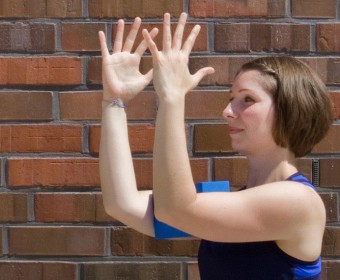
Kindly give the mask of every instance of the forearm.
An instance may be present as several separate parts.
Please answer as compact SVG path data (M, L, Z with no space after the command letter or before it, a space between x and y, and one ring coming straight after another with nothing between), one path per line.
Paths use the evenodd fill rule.
M102 116L101 139L99 157L101 185L103 196L103 201L105 209L109 214L118 220L134 228L139 231L149 235L154 235L153 228L153 215L151 199L151 192L138 192L137 187L132 158L128 138L128 132L126 114L124 109L111 106L108 102L103 102L102 109L103 111Z
M171 214L175 215L180 214L196 199L196 192L193 181L187 148L184 118L184 96L182 100L176 103L161 101L157 116L154 153L153 179L154 183L155 211L157 216L161 219L168 219Z

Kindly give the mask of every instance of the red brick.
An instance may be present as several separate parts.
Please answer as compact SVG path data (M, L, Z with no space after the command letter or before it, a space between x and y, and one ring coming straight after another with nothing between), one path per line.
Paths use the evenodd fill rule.
M340 159L334 158L329 158L325 159L324 158L320 159L320 187L331 188L340 188L340 173L338 172L340 169Z
M136 177L137 185L139 189L152 189L152 176L153 178L152 171L152 159L148 159L144 158L143 159L137 158L139 159L134 159L133 164Z
M99 152L100 143L101 135L101 126L97 125L93 126L90 126L89 131L89 149L90 153L94 154L98 154ZM131 141L133 141L133 139L128 139ZM132 148L131 151L133 152ZM131 147L131 144L130 145Z
M154 125L146 124L132 124L128 126L128 129L130 146L132 153L152 153L153 149L155 128ZM91 126L89 132L89 148L90 152L95 154L99 153L100 138L101 128L100 126Z
M105 228L101 227L11 227L8 229L9 245L9 255L19 255L23 256L27 255L56 256L105 256Z
M255 57L238 57L216 56L195 56L190 59L189 64L190 72L193 73L204 67L210 66L215 69L215 73L204 78L200 83L200 85L221 86L230 85L235 75L241 66L245 63L253 59Z
M215 37L214 45L215 51L220 52L232 52L236 51L241 52L246 52L250 50L250 38L249 34L250 24L246 23L231 23L225 24L216 24L214 31L215 32L214 39Z
M336 0L325 0L321 1L317 0L292 0L292 4L291 2L292 8L292 16L294 17L311 18L336 18L337 4Z
M157 97L155 92L150 92L146 91L139 94L132 100L127 103L126 113L127 113L128 120L155 120L157 113Z
M95 195L96 199L96 207L95 218L96 222L112 222L116 221L115 219L107 214L104 208L103 202L102 195L103 194L99 193Z
M0 57L0 85L59 85L63 86L70 85L80 85L82 82L82 62L80 58L72 57L63 57L58 57Z
M189 12L190 16L197 17L281 17L285 15L285 0L263 0L259 1L255 0L242 1L236 0L217 0L213 1L195 0L191 0L189 6Z
M324 280L336 280L340 278L340 262L337 260L324 260L322 263L322 270L321 279Z
M310 51L310 26L306 24L259 24L237 23L235 24L220 24L215 26L215 51L228 51L230 52L235 51L272 51L288 51L293 52Z
M56 24L38 24L32 23L28 24L17 22L19 23L4 23L0 24L0 31L2 35L0 39L0 51L3 52L46 52L50 53L56 50L55 42Z
M9 18L35 18L44 17L61 18L65 18L82 17L82 0L57 0L53 1L41 0L32 0L28 1L24 0L2 0L0 6L0 17Z
M185 114L185 118L190 120L205 119L210 120L219 119L223 119L222 113L225 108L228 104L229 100L229 94L227 91L211 90L204 91L194 91L190 92L186 95Z
M340 24L338 23L319 23L321 24L317 24L316 33L316 37L317 35L316 41L317 51L324 52L339 52L340 50Z
M62 125L0 125L0 152L6 153L25 152L82 152L82 129L80 126Z
M3 256L4 252L3 251L3 242L1 242L0 245L0 256ZM3 236L2 238L3 232L1 228L0 233L0 240L3 240ZM0 265L0 269L1 271L1 267ZM1 273L0 276L1 278Z
M41 121L45 120L47 121L53 119L52 102L52 92L30 92L20 91L14 92L6 91L0 93L0 120L6 121L4 120L12 121L16 120L21 121Z
M176 256L196 256L198 248L199 242L198 240L157 240L139 233L129 228L125 227L116 227L112 228L111 241L111 250L113 255L122 256L140 256L150 255L169 256L167 255Z
M228 129L226 124L198 124L194 126L194 153L208 153L215 152L213 153L226 152L232 152L230 138L228 134Z
M35 217L37 222L90 222L88 221L95 222L96 204L96 199L94 194L86 193L37 193L34 200L35 206Z
M340 256L340 228L338 227L332 226L328 226L325 231L323 240L322 255L322 256L327 257L333 257Z
M150 17L162 17L165 11L170 13L173 16L178 16L183 10L183 0L171 1L160 1L158 0L140 1L137 2L133 0L89 0L89 14L91 18L133 18L138 16L143 18Z
M100 187L98 159L88 158L10 158L8 161L8 184L10 188L25 187L76 187ZM152 159L141 158L135 158L134 162L137 184L140 189L150 189L152 186ZM192 158L190 162L195 183L196 182L208 181L208 159Z
M137 182L139 189L152 189L152 159L148 159L144 158L143 159L137 158L133 160ZM196 182L200 182L207 181L209 177L208 172L209 167L208 166L208 159L195 158L191 158L190 163L194 180Z
M191 158L190 161L191 168L194 181L195 182L201 182L208 181L209 179L209 168L208 163L209 165L208 159L202 158Z
M340 140L339 142L340 136L340 125L335 124L331 126L329 131L326 136L320 143L315 146L312 152L319 153L339 153L340 149Z
M326 211L327 222L329 223L332 222L337 222L339 221L338 212L338 195L339 194L331 192L333 193L320 193L320 195L325 205Z
M311 66L325 83L328 84L339 84L340 82L340 59L336 57L329 57L301 58L303 57L299 58L304 61Z
M333 115L334 119L340 119L340 92L331 92L331 98L333 105Z
M35 196L35 217L37 222L112 222L116 220L106 214L103 204L101 193L37 193Z
M101 57L99 57L91 56L90 58L89 56L87 67L87 76L86 80L87 84L91 85L96 84L102 84L102 78L101 61Z
M340 59L338 58L329 58L327 62L327 78L326 83L329 84L340 84L340 72L339 74L340 68Z
M73 280L78 280L77 273L78 268L75 263L66 262L34 261L7 261L5 260L0 262L0 280L16 279L19 280L34 280L41 279L58 280L62 279Z
M3 222L27 222L28 220L28 208L27 201L28 199L27 194L19 193L1 193L0 196L0 221Z
M140 68L140 72L144 74L148 72L153 66L152 58L149 54L149 56L143 56L141 60ZM152 80L151 83L152 85Z
M310 52L310 25L304 24L250 24L250 49L253 51L258 51L293 52Z
M121 279L135 279L158 280L160 279L165 280L181 279L182 271L180 262L166 261L162 260L161 262L157 261L139 262L141 261L130 261L129 262L123 261L122 262L118 261L101 263L98 262L94 263L84 263L84 280L88 280Z
M187 38L193 27L198 23L201 27L200 32L196 39L195 44L192 50L195 52L204 51L208 51L208 28L207 23L202 22L198 22L192 23L188 22L184 31L183 39ZM156 38L155 37L155 42L160 49L162 48L162 37L160 34L163 34L163 24L157 23L145 23L141 25L141 26L137 36L135 42L137 42L134 46L134 50L143 39L141 32L144 28L150 31L155 27L159 29L159 34ZM125 39L131 28L131 24L127 24L123 34ZM113 28L112 44L114 44L114 40L116 32L116 25L114 25ZM171 25L172 30L172 34L174 33L176 26L176 22Z
M84 92L61 92L59 96L60 115L61 119L66 120L101 120L101 108L102 92L96 91L90 91Z
M233 57L225 56L195 56L190 59L189 64L190 71L193 73L202 68L208 66L215 67L215 73L206 77L201 81L200 85L221 86L230 85L239 68L245 63L256 58L253 56L231 56ZM320 77L326 84L340 84L340 59L336 57L296 57L299 59L307 63Z
M187 265L188 268L187 269L188 272L187 277L188 280L200 280L200 276L199 272L198 263L194 261L190 262L188 262Z
M229 180L232 189L236 189L245 185L247 177L247 162L245 158L237 157L233 157L229 158L214 158L214 170L213 172L214 176L214 180L218 181L223 180Z
M62 23L61 39L62 49L65 51L96 51L100 50L100 47L98 37L98 32L102 30L102 31L106 32L106 25L103 23Z
M97 187L100 185L99 178L99 172L98 159L88 158L10 158L8 161L8 185L11 187L32 187L36 186L51 187L73 186L76 187Z
M311 181L313 180L312 163L312 159L308 158L300 158L296 159L296 165L298 170L303 174Z
M90 92L64 92L60 93L60 113L61 119L68 120L101 120L101 108L102 92L92 91ZM153 92L142 92L127 104L126 112L127 114L128 120L150 120L155 119L157 111L157 107L156 94Z
M208 66L215 67L215 73L206 77L201 81L200 85L221 86L229 85L232 81L239 68L245 63L257 57L251 56L234 56L230 57L226 56L195 56L190 59L189 64L190 71L193 73L202 68ZM320 77L326 84L340 84L340 59L337 57L296 57L299 59L307 63Z
M229 180L232 190L236 190L245 185L247 181L247 171L248 167L247 165L247 161L245 157L233 156L235 157L214 158L214 165L213 176L214 180ZM312 180L312 163L311 159L302 158L297 160L296 162L298 170L311 180Z

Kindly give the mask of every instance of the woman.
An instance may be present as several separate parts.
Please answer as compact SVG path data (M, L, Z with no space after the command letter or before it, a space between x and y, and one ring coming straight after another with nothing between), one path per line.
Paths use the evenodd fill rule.
M104 99L108 101L115 100L113 107L104 101L100 161L104 203L108 212L116 218L142 232L153 236L151 192L137 192L134 179L126 130L126 118L120 101L125 102L143 88L153 77L154 86L159 98L159 109L157 114L154 153L153 180L154 212L158 219L203 240L199 252L199 265L202 280L209 279L320 279L321 265L320 255L325 222L325 211L323 203L311 184L296 168L295 159L308 153L325 135L331 122L330 102L325 87L318 77L304 63L292 58L262 58L244 65L235 77L230 93L231 99L223 114L227 120L233 149L247 157L248 165L248 175L245 190L229 193L196 193L188 158L184 122L185 95L198 84L203 77L215 71L207 66L191 76L187 66L190 52L199 31L199 26L195 26L183 44L183 33L187 15L182 13L172 39L170 27L170 14L164 14L163 48L160 52L152 39L158 31L143 31L144 40L133 55L129 53L140 23L138 18L122 48L123 23L120 21L112 57L108 53L103 34L99 35L103 54L103 69ZM139 78L138 87L125 80L128 75L115 78L109 75L109 70L116 69L117 73L121 64L113 64L115 58L124 57L125 67L131 64L130 81L133 75ZM143 76L138 71L138 62L147 45L153 57L153 71Z

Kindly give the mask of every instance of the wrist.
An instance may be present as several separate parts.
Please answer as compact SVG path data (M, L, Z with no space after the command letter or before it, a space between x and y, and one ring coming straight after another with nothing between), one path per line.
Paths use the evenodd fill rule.
M171 94L167 95L159 96L159 102L165 105L175 105L173 106L184 105L185 103L185 95L172 95Z
M102 105L106 107L108 106L113 107L119 108L123 109L127 107L126 106L123 101L119 98L115 98L111 100L102 99L104 100L102 100Z

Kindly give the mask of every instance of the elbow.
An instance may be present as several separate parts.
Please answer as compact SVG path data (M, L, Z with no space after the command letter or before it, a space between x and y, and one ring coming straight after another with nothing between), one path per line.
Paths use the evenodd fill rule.
M104 198L103 201L103 206L105 213L116 220L121 221L122 215L122 214L124 211L125 210L121 208L121 206L116 204L111 201L106 201Z
M104 203L104 210L106 214L113 218L116 218L117 214L117 212L115 208L110 205Z
M157 220L164 223L171 225L173 224L174 217L174 211L170 209L165 208L164 206L160 207L159 207L156 205L155 204L154 211L154 215Z

